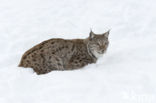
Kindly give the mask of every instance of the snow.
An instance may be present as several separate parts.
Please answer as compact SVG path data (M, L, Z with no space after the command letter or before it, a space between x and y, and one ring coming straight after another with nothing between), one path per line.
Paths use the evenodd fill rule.
M0 0L0 52L0 103L156 103L156 28L156 12L155 14L156 6L156 0ZM91 27L95 33L103 33L110 29L111 29L110 36L110 45L106 54L101 58L100 58L96 64L92 64L87 66L82 69L71 71L55 71L45 75L37 75L29 68L21 68L17 67L23 53L33 46L45 40L52 38L63 38L67 39L78 38L86 38L89 33Z

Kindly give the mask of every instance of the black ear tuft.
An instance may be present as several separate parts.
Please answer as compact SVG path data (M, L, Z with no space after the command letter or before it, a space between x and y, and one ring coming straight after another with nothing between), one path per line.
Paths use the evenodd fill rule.
M108 37L109 36L110 30L109 30L103 34L104 36Z
M89 36L90 39L94 38L95 35L91 29Z

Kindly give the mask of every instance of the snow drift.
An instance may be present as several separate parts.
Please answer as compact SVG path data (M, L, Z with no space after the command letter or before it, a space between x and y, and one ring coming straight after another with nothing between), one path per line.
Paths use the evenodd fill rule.
M156 101L156 59L156 15L155 11L156 7L156 1L152 0L84 0L10 0L1 0L0 3L0 47L1 45L0 52L0 103L75 103L155 103ZM38 76L29 68L21 68L17 67L21 57L24 52L33 46L45 40L52 38L63 38L67 39L78 38L86 38L88 35L91 27L95 33L102 33L111 28L110 37L110 45L107 52L96 64L92 64L78 70L61 72L59 71L55 71L45 75Z

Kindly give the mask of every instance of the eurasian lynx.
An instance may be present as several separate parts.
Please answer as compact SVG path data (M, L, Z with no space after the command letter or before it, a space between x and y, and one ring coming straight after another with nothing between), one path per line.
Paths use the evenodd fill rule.
M109 43L108 39L109 31L105 33L101 34L94 34L91 30L89 38L83 39L74 39L70 40L60 39L51 39L43 42L35 46L23 54L19 67L28 67L33 68L34 71L38 74L44 74L49 72L53 70L71 70L80 68L85 66L91 63L96 63L97 59L104 54L107 49Z

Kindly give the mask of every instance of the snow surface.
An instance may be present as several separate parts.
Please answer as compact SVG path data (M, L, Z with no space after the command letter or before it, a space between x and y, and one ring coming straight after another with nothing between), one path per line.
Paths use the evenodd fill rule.
M156 0L0 0L0 74L0 103L156 103L156 12L155 14L156 6ZM21 68L17 67L21 57L24 52L33 46L45 40L52 38L64 38L68 39L77 38L86 38L88 34L91 27L95 33L102 33L111 28L110 37L110 45L106 54L95 64L88 65L82 69L71 71L55 71L48 74L39 76L33 73L32 69Z

